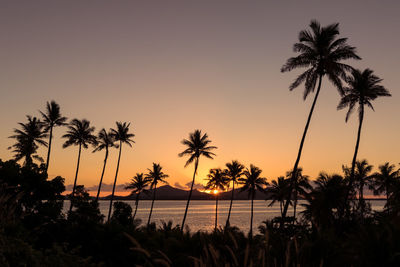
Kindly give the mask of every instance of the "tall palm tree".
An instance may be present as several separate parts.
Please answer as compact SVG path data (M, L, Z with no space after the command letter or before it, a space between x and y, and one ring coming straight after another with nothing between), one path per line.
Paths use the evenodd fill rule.
M132 189L132 193L136 194L135 207L134 215L133 216L133 221L135 217L135 214L136 216L139 201L140 195L142 192L146 193L149 191L145 189L150 183L153 180L150 178L145 178L143 173L137 173L131 180L131 182L124 188L127 189Z
M14 159L18 161L25 157L25 166L30 166L32 163L32 158L38 159L40 161L44 161L41 157L36 154L39 145L47 146L47 142L43 140L47 135L43 130L43 125L41 121L35 117L27 115L28 123L18 123L21 127L21 129L14 129L15 136L14 134L8 138L16 139L16 143L7 149L12 149L15 154Z
M243 174L243 172L244 166L234 159L231 163L226 163L226 167L225 172L226 176L228 177L230 182L232 182L232 191L230 205L226 222L226 227L229 227L230 223L230 218L231 212L234 196L235 185L238 181L238 180ZM229 187L229 182L228 185Z
M267 192L271 198L271 201L268 206L270 207L274 205L275 202L279 202L281 215L282 217L283 211L283 205L285 200L288 199L289 189L289 179L285 179L285 177L281 176L276 179L277 180L272 180L270 185L269 186L268 185Z
M40 111L41 114L43 119L43 123L45 128L45 132L49 132L48 151L47 155L46 168L46 172L48 169L50 160L51 144L52 144L53 130L54 127L67 125L66 120L67 122L67 118L62 116L60 112L60 106L53 100L49 103L48 101L47 103L45 112Z
M388 162L384 164L379 166L379 172L375 172L372 177L373 179L370 188L373 189L374 194L377 195L384 193L385 193L386 197L387 202L391 193L393 185L395 184L399 177L400 171L400 169L395 169L396 167Z
M281 69L281 72L287 72L297 68L309 68L296 78L289 88L291 91L304 82L305 84L304 99L317 88L314 98L307 120L300 144L296 160L293 169L291 181L291 191L295 183L295 179L304 143L316 102L321 88L322 78L326 75L338 90L340 94L343 94L342 82L341 79L345 79L347 71L353 70L350 66L339 62L348 59L361 59L356 53L355 47L347 46L347 38L340 38L336 39L339 34L339 24L337 23L322 27L318 21L312 20L310 24L311 31L307 30L302 30L299 34L299 42L295 43L293 47L294 51L301 53L298 56L289 58L286 63ZM283 217L286 215L290 200L289 198L284 208Z
M95 146L97 142L96 136L93 135L95 128L90 126L90 122L85 119L80 120L74 119L69 123L67 133L62 136L62 137L67 139L63 145L63 148L66 148L72 145L79 146L78 153L78 157L76 170L73 188L71 196L71 202L69 211L71 211L73 206L72 201L74 197L79 168L82 147L87 150L89 144Z
M151 207L147 224L148 227L150 224L151 217L154 203L156 196L156 194L157 184L161 182L163 183L167 183L164 178L170 177L168 175L163 173L160 164L153 163L153 167L152 169L148 169L148 174L146 174L145 178L150 180L150 187L153 191L153 195Z
M196 129L194 132L189 134L189 139L183 139L181 143L188 147L184 151L178 154L178 157L189 156L189 159L185 162L185 167L194 162L194 171L193 178L188 198L183 219L181 227L181 231L183 231L185 222L192 193L199 162L199 157L203 156L212 160L215 155L211 150L218 148L214 146L208 146L212 142L208 138L207 133L202 134L201 131Z
M344 94L337 108L339 110L348 107L345 121L347 122L351 114L358 103L359 123L357 137L353 158L349 182L349 190L350 190L354 181L354 175L355 167L361 134L362 125L364 117L364 109L365 105L374 110L371 102L381 96L391 96L387 89L380 85L381 79L373 74L373 71L369 69L362 71L354 69L351 76L346 79L348 87L344 88Z
M115 147L118 148L118 145L115 144L115 141L111 132L107 133L105 129L103 128L98 134L97 141L98 139L98 143L96 147L93 151L93 153L98 151L105 150L105 155L103 167L97 193L96 197L96 201L98 201L99 195L101 191L102 182L106 166L109 153L109 148Z
M364 159L364 160L356 162L354 177L354 181L358 188L359 195L358 198L359 205L361 217L363 218L366 206L366 204L364 198L364 193L363 195L365 185L370 184L370 182L373 176L371 175L370 174L372 170L373 166L368 164L367 160Z
M130 123L123 122L116 122L117 129L111 129L111 134L113 138L116 142L119 142L119 152L116 171L110 202L108 217L108 222L110 219L112 208L112 204L114 196L117 179L118 174L121 155L122 148L122 144L124 143L128 145L130 147L132 147L132 143L136 143L131 139L136 135L129 133L129 129Z
M244 177L239 179L239 182L244 185L243 186L240 191L247 191L248 193L248 197L251 198L251 209L250 230L249 235L251 238L252 234L253 219L254 199L257 190L265 193L266 192L265 187L268 186L267 178L261 177L261 174L262 170L252 164L251 163L250 168L246 168L244 172Z
M211 190L217 190L218 192L215 192L216 205L215 214L215 226L214 230L216 231L217 229L218 215L218 200L219 191L224 191L226 186L230 181L231 180L227 177L225 172L219 168L214 168L216 169L210 169L209 174L206 176L208 177L207 181L208 181L205 187L206 189Z
M299 194L303 196L312 188L309 182L309 176L305 175L302 174L302 170L303 171L301 167L298 167L296 176L297 176L294 181L294 185L292 191L291 189L293 196L293 212L294 222L296 219L296 209L298 200L298 196ZM287 176L289 180L293 175L292 171L288 171L286 175L286 178Z

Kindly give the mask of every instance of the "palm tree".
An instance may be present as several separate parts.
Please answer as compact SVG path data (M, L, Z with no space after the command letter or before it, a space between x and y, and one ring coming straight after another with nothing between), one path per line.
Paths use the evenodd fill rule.
M243 172L244 166L237 161L235 160L230 163L226 163L226 167L225 172L226 176L228 177L230 182L232 182L232 190L230 206L229 208L228 215L226 222L226 227L229 227L230 223L230 216L234 197L235 183L237 183L239 178L242 176ZM228 182L228 186L229 188L229 184Z
M114 147L118 148L118 145L115 144L115 141L111 132L107 133L105 129L103 128L98 134L97 141L98 139L98 143L96 147L93 151L93 153L98 151L105 150L105 155L103 167L97 193L96 197L96 201L98 201L99 195L101 190L102 182L106 166L109 153L109 148Z
M356 145L353 157L351 170L349 182L349 190L350 190L354 181L354 175L355 167L360 140L361 134L361 130L364 117L364 107L365 105L369 107L374 110L371 102L377 98L381 96L391 96L391 95L386 88L379 84L383 80L378 77L374 75L372 70L366 69L362 72L359 70L354 69L352 72L352 76L347 78L346 80L349 86L344 89L344 94L337 108L339 110L348 107L348 112L347 112L345 121L347 122L351 114L354 110L358 103L359 122Z
M46 111L44 112L40 111L41 114L43 119L43 123L45 128L45 132L49 132L48 151L47 155L46 168L46 172L47 172L49 165L51 148L53 133L53 129L54 127L67 125L66 122L67 118L62 116L60 112L60 107L53 99L51 102L47 102Z
M307 120L300 144L296 160L294 165L290 187L292 192L295 183L295 179L304 143L311 119L320 90L323 76L327 76L329 80L333 83L341 95L343 92L342 83L341 79L345 79L347 71L353 70L350 66L339 62L348 59L361 59L356 53L355 47L347 45L347 38L335 39L339 33L339 24L337 23L322 27L318 21L312 20L310 24L311 31L307 30L302 30L299 34L299 42L294 44L293 48L295 52L301 52L298 56L289 58L286 63L281 69L281 72L286 72L298 68L309 68L296 78L289 88L291 91L304 82L305 83L304 100L312 92L314 92L318 80L317 89ZM289 205L290 200L289 198L284 207L283 217L285 216ZM287 195L290 199L291 194Z
M38 159L40 161L44 161L41 157L36 154L39 145L47 146L47 142L43 140L47 135L43 130L43 125L41 121L35 117L27 116L28 123L18 123L22 129L14 129L15 135L10 136L9 138L16 139L16 143L7 149L12 149L15 154L14 159L18 161L25 157L25 166L30 166L32 163L32 158Z
M194 161L194 171L193 178L188 198L183 219L181 227L181 231L183 231L186 218L191 197L194 183L195 183L195 178L197 171L200 156L204 156L204 157L212 159L216 155L210 151L218 147L212 146L207 146L212 142L208 138L207 132L202 135L201 130L195 130L194 132L189 134L189 139L182 139L182 144L188 147L182 152L178 154L179 157L188 156L190 158L186 161L185 166L186 167Z
M136 194L135 207L134 215L133 216L133 221L135 217L135 214L136 216L139 201L140 195L142 192L146 193L149 191L145 189L149 184L150 184L151 180L150 178L145 178L143 173L137 173L131 180L131 182L124 188L127 189L132 189L132 193Z
M288 199L289 189L289 179L285 179L282 175L275 180L272 180L271 184L270 185L267 189L267 193L271 196L271 201L268 206L270 207L274 205L274 203L278 201L280 205L280 207L281 217L283 214L283 205L285 200Z
M298 167L296 177L292 191L294 203L293 201L293 208L294 214L293 212L294 222L296 219L296 209L298 200L298 196L299 194L303 196L312 188L309 182L309 176L305 175L302 174L302 170L303 171L301 167ZM289 180L293 175L292 171L288 171L285 176L288 177Z
M354 181L356 185L357 183L359 195L358 199L361 217L362 218L363 218L366 205L364 198L363 191L364 187L366 184L370 184L370 182L373 176L371 175L370 174L372 170L373 166L368 164L368 163L364 158L364 160L356 162L356 166L354 176Z
M266 192L265 188L268 184L268 183L265 178L260 176L262 171L262 170L252 164L251 163L250 168L246 168L246 169L243 173L245 177L244 178L240 178L239 180L243 185L242 189L241 187L241 192L246 191L248 192L248 197L251 198L251 209L250 230L249 234L250 238L252 236L253 214L254 198L257 190L258 190L265 193Z
M123 122L116 122L117 129L111 129L111 135L113 139L117 142L119 142L119 152L116 171L110 202L108 217L108 222L110 219L112 208L112 204L114 196L117 179L120 161L122 148L122 144L124 143L128 145L130 147L132 147L132 143L136 143L131 139L136 135L129 133L129 129L130 123Z
M302 213L304 214L305 218L312 222L312 224L318 227L318 228L330 226L334 221L336 219L340 218L345 208L345 203L347 183L342 176L336 174L330 175L324 173L320 173L319 176L315 182L315 186L313 189L306 197L308 204L302 204L306 208Z
M214 192L215 194L216 203L215 216L215 231L217 230L218 214L218 198L219 191L224 191L226 186L230 181L231 180L227 177L225 172L219 168L214 168L216 169L210 169L208 176L207 174L208 180L207 178L208 181L205 187L207 189L212 191L217 190L218 192Z
M153 191L153 195L151 207L147 224L148 227L150 224L151 217L154 203L156 197L156 193L157 185L159 182L166 183L165 178L169 177L168 175L163 173L160 164L153 163L153 167L152 169L148 169L148 174L146 174L145 178L151 181L150 187Z
M74 119L69 123L67 133L62 136L62 137L67 139L63 145L63 148L66 148L72 145L79 145L77 165L74 182L73 188L71 196L71 202L69 211L71 211L73 204L72 204L75 192L78 174L82 147L87 149L89 144L95 146L97 143L96 135L95 137L92 133L94 132L95 128L90 126L90 122L85 119L80 120Z
M384 164L379 166L379 172L374 173L372 176L373 179L371 184L370 189L373 189L374 194L377 195L384 193L385 193L387 202L391 193L393 185L395 184L399 177L400 170L399 169L395 169L395 165L393 165L388 162Z

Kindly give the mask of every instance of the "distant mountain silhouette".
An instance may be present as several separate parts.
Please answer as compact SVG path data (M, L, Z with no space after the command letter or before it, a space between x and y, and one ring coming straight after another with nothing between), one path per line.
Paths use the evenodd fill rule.
M156 200L187 200L189 192L189 190L184 190L173 187L169 185L165 185L158 188L157 187ZM197 189L194 189L192 193L192 200L213 200L215 199L213 194L198 191ZM247 192L240 192L240 188L235 190L234 194L235 196L235 200L247 200L248 196ZM135 194L131 194L127 196L114 196L114 199L121 200L135 200L136 196ZM219 198L221 200L230 200L231 196L231 191L229 191L220 193ZM254 199L261 200L265 200L267 197L267 195L261 192L257 191ZM141 200L151 200L153 190L149 190L149 194L141 194L140 197ZM109 200L111 195L100 198L104 200Z

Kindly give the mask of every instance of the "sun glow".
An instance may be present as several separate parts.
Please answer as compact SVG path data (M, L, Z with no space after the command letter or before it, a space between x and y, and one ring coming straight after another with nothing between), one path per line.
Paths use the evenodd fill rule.
M213 194L218 194L220 192L217 190L213 190Z

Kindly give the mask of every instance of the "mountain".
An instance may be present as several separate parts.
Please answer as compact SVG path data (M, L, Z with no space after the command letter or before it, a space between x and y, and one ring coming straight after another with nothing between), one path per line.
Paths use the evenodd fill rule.
M189 190L184 190L173 187L169 185L164 185L157 188L156 195L156 200L187 200L189 194ZM216 195L203 192L201 192L196 189L193 189L191 200L214 200ZM234 196L234 200L248 200L248 192L240 192L240 189L235 189ZM132 194L127 196L114 196L114 199L119 200L136 200L136 194ZM232 191L224 192L219 194L219 200L230 200ZM151 200L153 195L153 190L149 190L148 194L141 193L140 197L141 200ZM264 193L257 191L256 194L255 199L260 200L265 200L268 196ZM109 200L111 196L107 196L100 199Z

